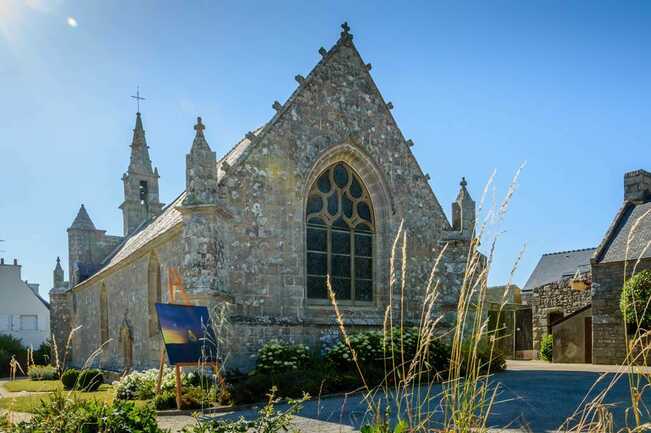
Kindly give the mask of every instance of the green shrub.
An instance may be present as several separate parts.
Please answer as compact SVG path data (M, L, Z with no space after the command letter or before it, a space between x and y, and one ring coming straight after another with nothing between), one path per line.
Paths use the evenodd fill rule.
M11 431L12 425L7 414L5 413L0 413L0 432L6 431L7 432Z
M279 373L303 368L310 362L310 356L309 347L302 345L293 345L274 339L263 345L257 352L256 371L262 373Z
M37 381L48 380L55 380L59 377L57 369L53 366L47 365L31 365L28 370L28 374L31 380Z
M0 377L9 376L10 370L9 363L11 358L13 354L24 370L26 370L27 362L27 350L23 345L20 339L18 339L10 335L0 334ZM20 375L20 370L16 373Z
M71 390L76 387L80 372L79 370L71 368L66 370L61 376L61 381L65 390Z
M78 378L77 387L80 390L87 392L91 392L95 391L103 384L104 380L103 375L101 371L97 369L87 369L81 371Z
M52 361L51 348L52 343L50 339L46 340L48 341L42 343L33 353L33 363L41 365L50 365Z
M543 336L541 343L540 350L540 358L547 361L552 361L553 345L553 336L550 334Z
M206 408L214 406L216 403L216 397L215 388L206 389L196 386L189 386L182 389L181 404L181 409L185 410ZM176 409L176 392L173 390L164 390L159 395L154 397L154 407L158 410Z
M492 373L504 370L506 367L506 360L503 354L495 347L484 340L481 340L477 346L476 360L479 364L479 371L484 374L488 373ZM467 368L469 359L471 355L471 347L468 343L462 345L462 374L465 374L465 369Z
M152 433L163 433L157 424L155 411L149 407L137 407L134 403L119 401L109 404L101 401L76 399L68 396L62 392L54 392L49 399L44 399L32 418L28 421L17 424L12 431L16 433Z
M625 322L632 328L641 328L647 330L651 329L651 305L647 305L651 296L651 271L645 270L637 273L625 282L620 297L620 309L623 315Z
M303 404L310 396L305 394L300 399L289 401L289 408L283 411L276 410L275 406L278 402L274 395L275 389L272 389L268 397L267 404L258 412L258 416L251 420L247 420L242 417L236 420L225 420L220 417L211 417L195 424L184 428L180 433L235 433L258 432L273 433L299 431L291 426L294 417L301 409Z
M162 391L159 395L155 396L153 400L154 406L156 410L160 410L175 409L176 407L176 395L174 391Z

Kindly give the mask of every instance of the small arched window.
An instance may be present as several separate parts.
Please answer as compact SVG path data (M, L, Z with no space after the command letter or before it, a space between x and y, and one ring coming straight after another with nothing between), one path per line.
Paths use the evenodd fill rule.
M150 256L148 267L148 322L149 336L151 337L158 334L158 330L157 315L155 305L156 303L161 302L161 270L160 263L155 253Z
M100 334L100 344L103 344L109 340L109 329L108 296L106 286L103 282L100 291L100 312L99 316Z
M311 186L306 206L307 248L307 297L311 299L327 299L326 277L330 275L333 289L338 300L369 302L373 300L373 262L375 226L373 208L368 191L356 173L345 163L339 162L326 169Z

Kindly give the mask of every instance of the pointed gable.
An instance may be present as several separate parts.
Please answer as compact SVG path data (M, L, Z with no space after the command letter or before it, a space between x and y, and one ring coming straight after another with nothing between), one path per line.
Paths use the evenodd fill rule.
M271 160L280 159L275 166L284 164L283 159L288 158L296 162L298 171L295 175L304 176L314 164L315 158L334 145L345 143L353 145L369 155L383 171L394 195L412 195L421 207L427 208L436 220L438 228L445 231L452 229L428 182L430 176L423 173L410 148L413 142L406 140L391 113L392 104L385 101L369 72L370 64L365 64L353 41L348 26L344 23L340 38L330 50L319 49L322 58L306 77L296 76L298 86L284 104L275 101L272 106L277 111L270 121L254 133L248 133L243 146L237 153L236 165L246 165L249 155L257 153L269 164ZM228 169L233 170L233 164L228 164ZM220 182L228 177L220 176Z

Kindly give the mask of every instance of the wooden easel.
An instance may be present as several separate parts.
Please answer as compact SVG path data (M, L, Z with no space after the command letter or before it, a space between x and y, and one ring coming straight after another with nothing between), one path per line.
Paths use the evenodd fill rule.
M178 303L182 305L192 305L184 289L182 277L176 268L168 268L168 303ZM197 367L197 363L190 363L186 364L175 364L175 377L176 399L177 409L181 410L182 383L181 379L182 367ZM160 394L164 368L165 364L165 343L161 340L160 360L158 378L156 388L156 395ZM204 364L213 368L214 373L217 374L219 366L218 362ZM177 292L180 296L182 302L177 302Z

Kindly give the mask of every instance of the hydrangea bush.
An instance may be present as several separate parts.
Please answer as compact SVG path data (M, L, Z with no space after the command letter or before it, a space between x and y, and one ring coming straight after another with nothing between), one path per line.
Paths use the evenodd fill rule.
M395 327L385 336L384 331L369 331L361 332L350 335L349 340L359 362L369 365L383 366L385 361L391 359L393 355L395 360L402 360L403 356L406 361L413 359L419 344L419 333L417 328L411 327L402 329ZM349 367L353 362L352 352L344 341L339 341L326 352L325 358L338 367ZM438 346L444 346L436 341L431 344Z
M292 345L275 339L268 342L258 350L255 373L278 373L301 369L307 366L310 360L310 354L309 347L304 345Z
M116 398L123 400L148 400L154 398L159 371L158 369L151 369L140 372L135 371L125 376L118 381L113 382L116 392ZM203 377L202 373L194 372L182 372L182 383L183 387L194 385L210 386L213 382L211 378ZM175 390L175 370L165 365L163 372L161 387L161 391L171 391Z

